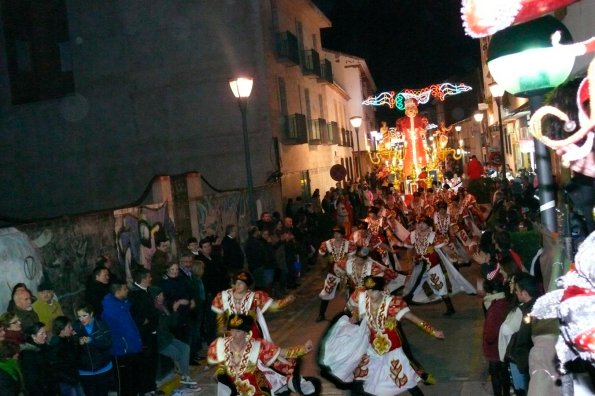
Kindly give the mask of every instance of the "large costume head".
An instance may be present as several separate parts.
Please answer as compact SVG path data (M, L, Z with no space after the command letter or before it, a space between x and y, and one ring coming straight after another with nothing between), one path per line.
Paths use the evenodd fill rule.
M405 102L405 115L410 118L415 118L418 114L418 108L417 101L414 99L409 98Z

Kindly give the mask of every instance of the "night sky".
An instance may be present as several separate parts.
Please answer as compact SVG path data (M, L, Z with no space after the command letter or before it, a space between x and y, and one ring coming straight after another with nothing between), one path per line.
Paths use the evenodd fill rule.
M480 64L479 41L470 38L464 34L460 14L461 0L312 0L331 21L334 28L322 30L323 47L355 55L365 59L376 83L379 92L391 90L399 91L404 88L421 88L434 83L439 83L452 80L470 73Z

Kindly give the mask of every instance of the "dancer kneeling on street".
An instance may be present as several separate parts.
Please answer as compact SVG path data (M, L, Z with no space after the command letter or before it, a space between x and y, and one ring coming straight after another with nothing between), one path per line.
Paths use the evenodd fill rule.
M356 290L348 302L346 310L352 317L342 316L329 328L321 344L319 359L319 364L324 372L341 385L350 384L355 395L361 394L381 396L392 396L408 391L412 396L424 395L417 384L421 379L415 371L402 349L401 342L397 328L397 322L404 318L412 322L423 331L438 339L444 339L444 333L436 329L412 313L402 297L389 295L384 291L385 281L383 277L367 276L364 281L364 289Z
M282 394L275 391L263 371L273 364L279 358L298 358L310 352L313 348L312 341L308 340L305 344L283 349L266 340L253 338L251 331L254 322L251 316L239 314L230 314L227 323L228 335L224 337L219 337L210 344L208 351L208 364L217 365L216 377L219 383L218 388L218 395L245 396L268 396ZM299 394L318 395L320 390L318 385L314 391L308 393L301 389L296 389ZM293 386L300 386L298 369L294 373L295 380Z

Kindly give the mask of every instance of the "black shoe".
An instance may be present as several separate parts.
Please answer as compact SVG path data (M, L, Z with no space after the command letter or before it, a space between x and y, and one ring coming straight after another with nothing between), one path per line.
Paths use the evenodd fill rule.
M320 315L316 318L316 322L318 322L316 323L326 320L324 315Z
M453 309L448 309L447 311L443 313L443 316L450 316L454 314L455 312L455 310Z

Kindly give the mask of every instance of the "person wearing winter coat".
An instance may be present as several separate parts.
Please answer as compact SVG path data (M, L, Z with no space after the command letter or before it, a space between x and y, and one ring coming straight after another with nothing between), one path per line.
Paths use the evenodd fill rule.
M95 317L92 305L87 303L78 307L76 311L78 320L72 325L75 333L75 338L80 346L78 360L77 358L79 376L86 396L107 396L112 383L113 367L111 359L111 350L112 340L110 328L102 321Z
M40 322L35 322L24 330L26 342L22 344L19 358L24 381L25 394L33 396L53 396L58 394L58 387L54 374L48 365L49 347L47 344L48 336L44 324Z
M80 380L78 369L78 365L80 345L74 336L74 332L71 321L65 316L58 316L53 321L52 326L53 336L50 341L49 356L49 363L55 375L60 391L60 396L85 396Z
M111 292L105 296L102 303L103 307L102 318L110 328L112 337L111 353L113 358L115 369L117 390L120 396L137 396L141 389L142 378L145 374L142 369L142 343L140 334L135 322L131 314L131 306L127 299L129 291L127 284L117 283L111 284Z

